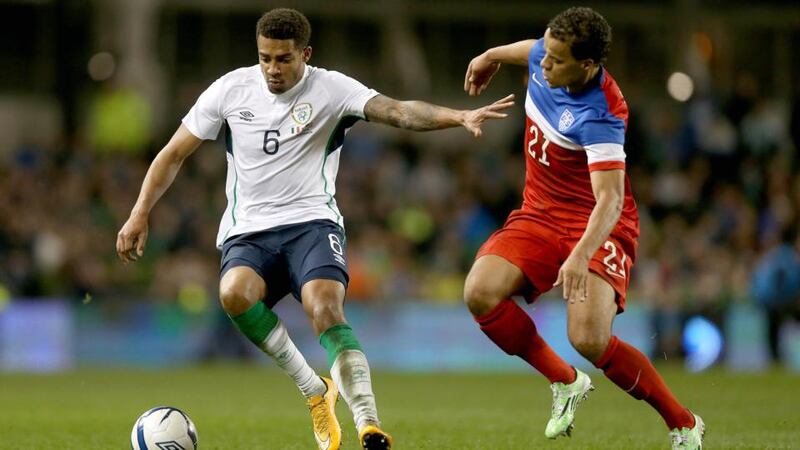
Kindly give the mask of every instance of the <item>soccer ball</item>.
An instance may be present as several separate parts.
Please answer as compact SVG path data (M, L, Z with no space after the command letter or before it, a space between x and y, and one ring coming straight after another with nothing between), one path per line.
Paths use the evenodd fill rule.
M136 450L197 450L197 434L195 426L186 413L177 408L165 406L149 409L141 415L134 425L131 434L131 449Z

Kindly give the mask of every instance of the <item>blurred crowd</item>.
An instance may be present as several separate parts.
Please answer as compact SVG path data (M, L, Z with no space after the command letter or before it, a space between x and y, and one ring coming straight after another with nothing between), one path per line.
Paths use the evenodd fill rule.
M668 341L675 322L688 313L700 313L719 321L729 303L754 300L781 320L796 308L800 289L797 224L800 217L800 118L797 104L761 94L754 79L742 78L733 92L718 98L698 96L686 103L627 97L632 110L627 136L628 171L641 216L641 238L629 296L631 303L647 303L657 312L654 319ZM205 143L186 163L176 181L152 213L146 254L137 264L123 265L115 255L116 232L129 214L150 161L164 142L151 139L140 149L114 148L114 132L105 144L86 130L47 146L32 143L16 147L0 165L0 282L13 297L66 297L87 301L94 297L170 301L183 295L216 299L219 254L213 244L224 205L225 157L220 142ZM345 217L351 282L348 296L351 301L385 302L415 300L442 302L460 302L464 277L480 244L520 205L524 174L521 107L499 143L490 144L442 135L395 132L374 124L358 124L345 142L337 184L339 205Z

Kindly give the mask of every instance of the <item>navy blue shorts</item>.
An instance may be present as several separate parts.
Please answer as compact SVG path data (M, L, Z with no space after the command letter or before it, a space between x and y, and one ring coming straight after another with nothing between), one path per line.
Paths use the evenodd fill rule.
M242 234L231 237L223 243L220 277L233 267L246 266L251 268L262 277L267 286L267 298L263 300L270 308L290 292L297 300L301 300L301 288L306 282L317 279L326 279L340 281L347 288L349 277L345 256L345 236L342 228L330 220L313 220L308 222L279 226L262 231Z

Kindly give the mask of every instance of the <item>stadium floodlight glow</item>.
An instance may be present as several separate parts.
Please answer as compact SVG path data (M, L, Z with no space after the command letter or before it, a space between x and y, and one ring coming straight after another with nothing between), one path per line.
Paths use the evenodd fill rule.
M672 98L680 102L684 102L690 99L694 90L694 82L690 76L682 72L674 72L669 77L667 83L667 91Z
M685 364L688 369L693 372L699 372L708 368L716 362L722 354L723 346L723 339L722 334L717 326L705 318L700 316L694 316L687 321L683 333L683 345L686 355Z
M112 77L116 68L116 64L114 56L107 52L100 52L93 55L89 60L87 67L88 75L95 81L104 81Z

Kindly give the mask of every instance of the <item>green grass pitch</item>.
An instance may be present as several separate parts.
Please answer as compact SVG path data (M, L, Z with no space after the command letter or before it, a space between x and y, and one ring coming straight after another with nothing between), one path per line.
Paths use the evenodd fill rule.
M0 449L128 449L130 430L139 413L157 405L172 405L186 410L197 425L200 449L290 450L315 448L308 415L300 394L283 373L256 365L230 365L158 371L85 369L58 375L0 374ZM669 442L663 422L645 403L634 401L596 372L591 374L597 389L578 410L573 437L549 441L542 433L549 414L550 391L542 376L519 374L402 374L379 372L372 375L380 412L386 429L395 437L395 449L669 449ZM703 416L708 427L706 447L710 449L800 449L800 375L777 371L758 374L734 374L717 370L693 376L675 368L662 368L664 376L679 398ZM337 407L344 431L344 449L358 449L352 418L342 401Z

